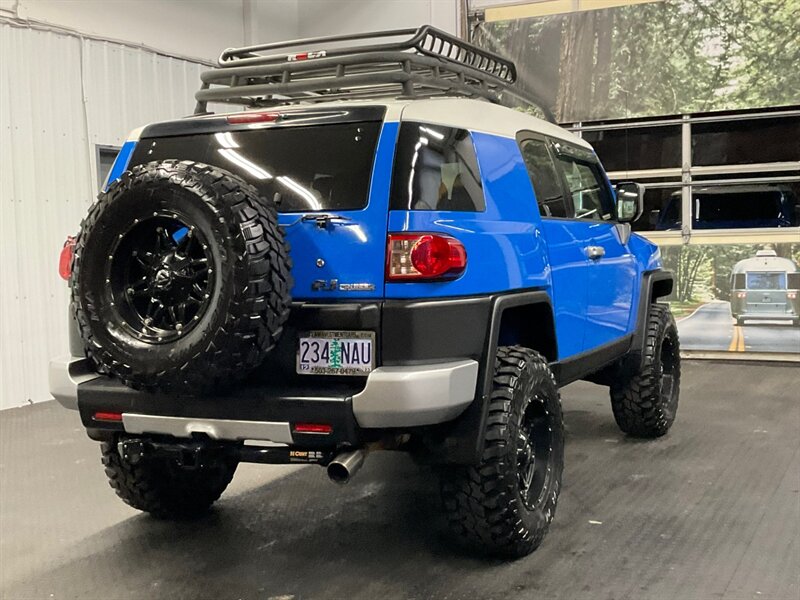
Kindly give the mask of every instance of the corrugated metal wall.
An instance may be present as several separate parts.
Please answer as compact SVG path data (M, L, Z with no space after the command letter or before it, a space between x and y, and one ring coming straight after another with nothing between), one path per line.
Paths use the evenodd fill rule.
M120 45L0 23L0 409L48 399L47 364L51 357L67 353L67 287L57 274L57 258L65 237L75 233L96 192L95 145L120 145L130 130L149 122L179 117L191 113L202 65Z

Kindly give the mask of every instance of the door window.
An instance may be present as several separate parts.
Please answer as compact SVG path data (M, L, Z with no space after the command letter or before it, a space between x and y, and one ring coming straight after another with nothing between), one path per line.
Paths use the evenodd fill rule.
M527 168L535 193L540 212L543 217L568 217L560 179L545 142L537 139L528 139L521 143L522 156Z
M559 154L557 159L564 174L572 200L575 217L583 219L604 221L611 219L611 209L613 204L606 184L600 173L598 165L582 161L567 155Z

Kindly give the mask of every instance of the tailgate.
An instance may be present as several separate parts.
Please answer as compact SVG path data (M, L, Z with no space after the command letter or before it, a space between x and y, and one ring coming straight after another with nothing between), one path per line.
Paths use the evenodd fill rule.
M279 219L291 248L295 285L291 293L295 300L382 298L384 294L384 268L389 191L398 123L383 123L385 107L361 107L356 110L337 109L273 112L275 119L264 122L239 122L233 116L160 124L146 128L132 155L130 166L168 159L190 160L214 165L234 173L254 185L262 196L275 202L279 212Z

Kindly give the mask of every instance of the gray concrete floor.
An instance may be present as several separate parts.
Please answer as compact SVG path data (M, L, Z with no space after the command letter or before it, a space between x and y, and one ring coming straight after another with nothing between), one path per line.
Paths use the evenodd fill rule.
M374 454L356 480L344 489L327 482L322 469L244 465L211 515L196 523L162 523L123 506L106 484L95 444L86 438L75 415L51 403L0 412L0 598L7 599L297 598L387 599L396 598L692 599L747 598L790 600L800 598L800 380L798 367L686 362L678 420L668 436L648 443L626 438L615 427L604 388L582 383L563 389L568 446L564 485L555 521L541 549L526 559L510 563L470 556L450 545L439 513L436 480L429 470L418 468L402 455Z

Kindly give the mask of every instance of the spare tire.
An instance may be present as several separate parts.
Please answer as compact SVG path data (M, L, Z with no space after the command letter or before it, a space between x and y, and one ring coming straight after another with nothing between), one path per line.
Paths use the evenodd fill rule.
M75 251L71 283L72 305L88 357L95 363L98 372L113 375L132 388L182 393L193 393L241 378L259 364L278 339L290 308L291 264L273 203L259 196L256 189L240 178L219 168L196 162L171 160L136 166L101 194L82 223Z

